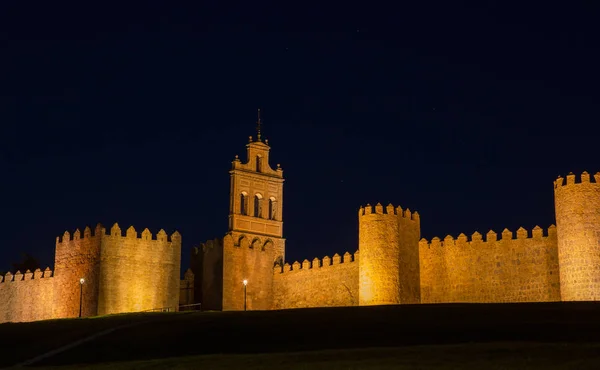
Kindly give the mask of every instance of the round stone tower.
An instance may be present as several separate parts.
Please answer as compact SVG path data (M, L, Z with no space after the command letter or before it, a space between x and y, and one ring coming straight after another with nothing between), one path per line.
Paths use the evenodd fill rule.
M359 211L359 305L375 305L400 304L400 261L398 221L394 208L391 204L386 207L385 212L383 207L379 202L375 207L375 213L369 203L365 208L361 207Z
M592 180L587 172L583 172L578 180L572 172L566 176L566 183L561 176L554 182L555 208L557 230L561 301L593 301L600 300L600 173L596 173Z

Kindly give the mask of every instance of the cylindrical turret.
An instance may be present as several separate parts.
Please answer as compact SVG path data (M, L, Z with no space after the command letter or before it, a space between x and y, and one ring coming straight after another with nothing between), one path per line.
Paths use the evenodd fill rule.
M54 284L55 290L53 311L54 318L69 318L78 317L81 312L82 317L96 316L98 312L99 267L100 257L101 241L105 231L101 224L97 224L93 236L90 228L86 227L83 234L78 230L72 234L65 232L61 240L57 239L55 254Z
M583 172L580 181L576 182L575 175L571 173L566 177L566 184L561 176L554 183L555 207L557 230L561 301L600 301L600 172L594 175L595 182L591 182L590 174Z
M392 205L387 205L385 214L382 204L378 203L375 207L375 213L369 204L364 208L360 207L359 214L359 305L369 305L400 304L400 262L398 220Z

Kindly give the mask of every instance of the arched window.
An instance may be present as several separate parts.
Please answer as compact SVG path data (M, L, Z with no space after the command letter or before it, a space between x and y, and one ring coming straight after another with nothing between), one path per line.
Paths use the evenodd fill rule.
M256 171L259 172L263 172L261 171L262 167L262 157L259 155L257 155L256 160Z
M240 214L244 215L248 215L248 204L247 193L243 192L242 192L240 196Z
M271 220L276 220L276 212L277 210L276 205L276 200L274 197L270 197L269 202L269 217L267 217Z
M256 194L254 198L254 217L262 217L262 195L260 194Z

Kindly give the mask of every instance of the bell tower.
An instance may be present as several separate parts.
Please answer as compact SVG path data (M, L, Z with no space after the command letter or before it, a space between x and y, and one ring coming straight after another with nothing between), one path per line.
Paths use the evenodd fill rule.
M275 171L271 168L269 161L270 147L267 140L262 140L260 110L258 110L257 131L256 139L250 136L247 146L247 157L244 163L236 156L230 171L230 198L229 231L274 238L283 238L282 202L283 198L283 171L278 163ZM283 258L283 250L278 257Z
M262 124L259 109L255 137L250 136L246 145L247 153L246 161L242 162L236 154L230 172L230 200L228 232L224 241L223 260L223 310L243 309L244 303L241 299L244 295L242 282L247 281L247 309L270 309L272 297L272 282L273 268L276 263L283 264L285 257L285 241L283 234L282 208L283 204L283 171L278 163L274 170L269 163L270 145L261 135Z

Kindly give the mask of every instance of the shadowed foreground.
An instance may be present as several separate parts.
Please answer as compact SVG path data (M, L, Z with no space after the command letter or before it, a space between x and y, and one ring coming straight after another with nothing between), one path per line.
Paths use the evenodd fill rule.
M0 360L4 366L23 361L113 325L121 325L125 322L148 321L141 324L121 329L39 362L35 365L66 365L164 359L150 366L171 367L176 363L213 361L239 368L251 368L253 363L266 361L271 364L291 361L299 366L298 357L316 359L308 365L332 368L331 358L346 361L361 354L366 361L370 357L381 366L387 361L414 360L436 361L450 355L457 366L459 357L475 366L499 356L498 363L518 365L515 361L525 361L529 358L550 359L549 364L557 365L571 360L598 363L596 342L600 345L600 304L589 302L574 303L496 304L455 304L357 307L267 311L121 315L103 318L0 325L0 346L6 354ZM228 354L258 354L265 354L257 356L235 356L168 359L174 357ZM294 354L288 352L358 349L369 350ZM433 345L504 342L486 346L467 345L450 347ZM382 347L409 346L428 346L383 350ZM522 342L535 343L532 348ZM550 347L541 343L556 344Z
M269 369L278 370L347 370L354 369L367 370L374 369L416 370L439 370L456 369L467 370L496 369L595 370L600 367L600 345L575 344L490 343L492 344L481 344L440 345L346 350L338 350L248 355L213 355L182 357L154 360L98 364L94 365L75 365L63 367L47 367L47 369L98 369L175 369L248 370Z

